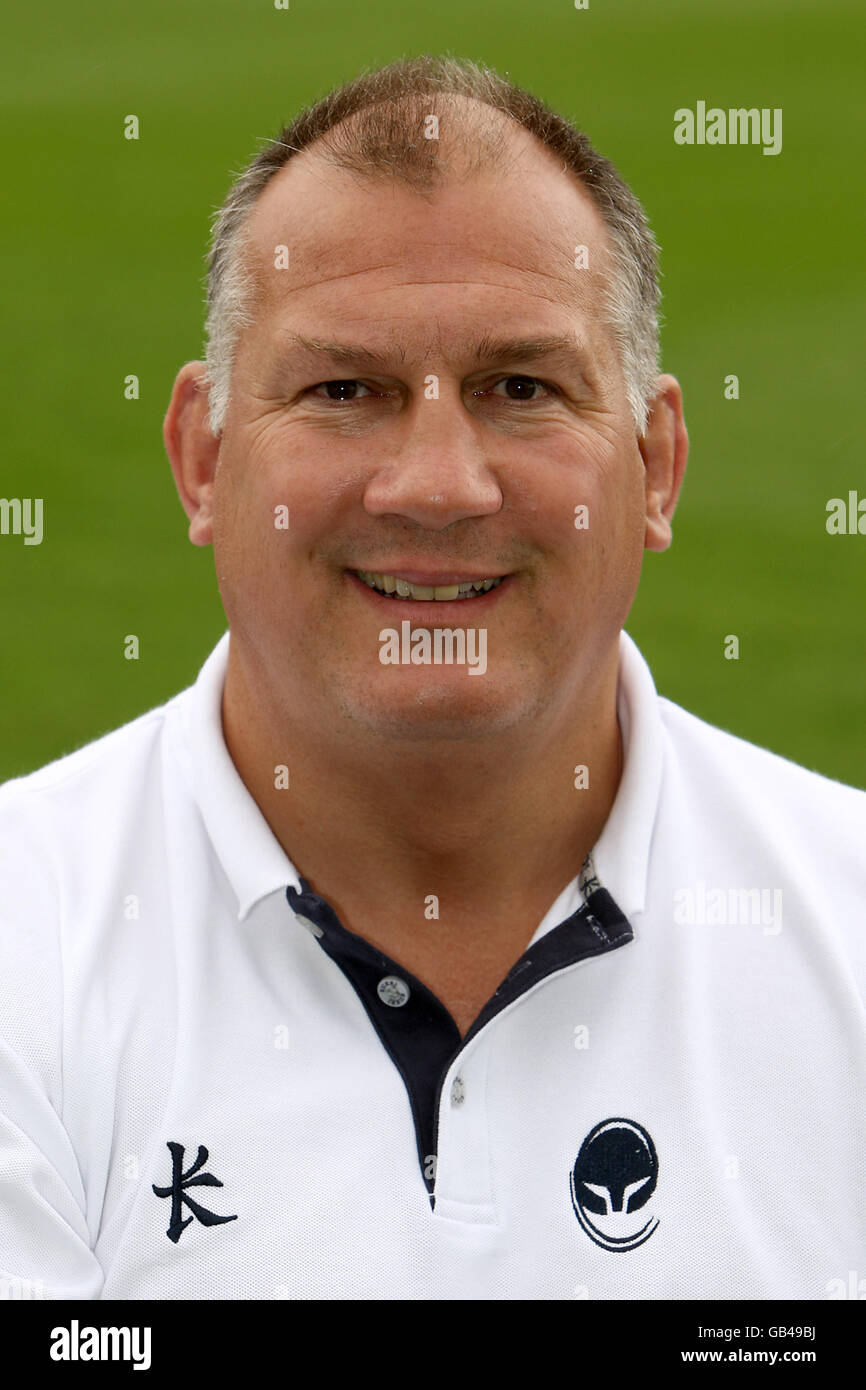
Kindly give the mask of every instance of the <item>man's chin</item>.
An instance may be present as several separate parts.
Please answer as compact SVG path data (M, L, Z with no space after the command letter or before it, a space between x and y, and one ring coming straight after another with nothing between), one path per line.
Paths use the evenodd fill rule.
M524 690L495 690L486 674L473 677L463 670L449 673L446 679L422 680L421 673L413 671L410 677L412 688L368 690L353 700L344 687L339 697L341 710L344 716L382 738L417 742L487 740L534 716Z

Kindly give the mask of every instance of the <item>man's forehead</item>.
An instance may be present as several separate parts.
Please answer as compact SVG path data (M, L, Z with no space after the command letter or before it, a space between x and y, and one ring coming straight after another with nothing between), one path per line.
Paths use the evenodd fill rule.
M605 224L588 194L536 140L531 161L524 147L521 158L469 178L449 178L423 194L385 177L363 178L336 168L313 149L295 157L274 177L255 206L248 222L249 266L270 302L289 294L362 276L373 277L405 272L408 282L433 283L502 279L503 283L538 282L559 302L588 304L596 282L609 271L610 257ZM288 275L272 273L279 247L285 247ZM579 264L578 247L588 248L588 263Z

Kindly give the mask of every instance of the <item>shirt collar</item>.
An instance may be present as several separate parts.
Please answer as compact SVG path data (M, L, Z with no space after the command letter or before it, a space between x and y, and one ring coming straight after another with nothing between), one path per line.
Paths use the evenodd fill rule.
M222 697L227 668L230 634L227 630L207 658L193 686L187 692L181 708L183 735L193 792L215 852L237 898L239 922L245 920L254 905L264 897L291 884L300 889L300 877L238 773L225 742L222 723Z
M623 771L615 800L604 826L581 871L555 899L530 940L530 946L577 911L593 888L605 887L629 922L645 908L650 846L660 792L662 761L661 719L658 710L658 697L651 673L635 642L622 630L620 638L617 696L617 715L623 742Z
M227 667L230 633L225 632L206 660L196 681L180 699L183 750L194 793L214 849L238 900L238 920L243 921L260 899L291 884L301 890L301 876L280 845L233 764L223 737L221 703ZM620 634L617 713L623 740L623 773L611 812L592 851L590 864L627 919L644 910L651 840L661 786L662 742L657 692L649 668L633 640L624 631ZM531 944L577 909L583 901L577 876L559 895L535 931Z
M645 909L651 843L661 789L662 769L662 727L656 688L649 667L633 640L624 630L620 636L617 714L623 741L623 772L612 809L592 853L593 864L600 883L613 897L628 920Z

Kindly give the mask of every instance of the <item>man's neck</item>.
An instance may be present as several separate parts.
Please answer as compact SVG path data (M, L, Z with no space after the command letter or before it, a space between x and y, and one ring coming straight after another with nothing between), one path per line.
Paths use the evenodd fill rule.
M461 939L477 923L479 940L520 936L523 922L527 942L546 909L579 871L609 815L623 770L622 742L616 716L616 667L614 663L589 702L513 729L491 741L382 744L308 720L296 727L268 718L266 698L249 699L240 668L230 665L223 700L223 735L236 768L286 854L312 887L332 904L346 927L373 940L398 958L403 934L408 942L436 910L440 945ZM289 765L289 789L275 787L274 768ZM586 765L589 785L575 788L575 767Z

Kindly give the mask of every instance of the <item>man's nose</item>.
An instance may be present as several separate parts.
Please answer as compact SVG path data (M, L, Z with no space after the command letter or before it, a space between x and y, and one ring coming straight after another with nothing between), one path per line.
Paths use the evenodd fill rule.
M364 490L364 508L372 515L399 515L431 529L442 529L460 519L494 514L500 510L503 500L500 486L490 465L489 442L482 439L483 425L473 419L456 388L437 399L416 399L389 440L393 451L377 468Z

